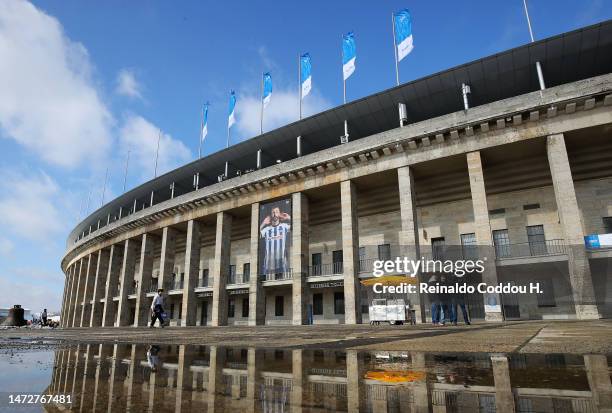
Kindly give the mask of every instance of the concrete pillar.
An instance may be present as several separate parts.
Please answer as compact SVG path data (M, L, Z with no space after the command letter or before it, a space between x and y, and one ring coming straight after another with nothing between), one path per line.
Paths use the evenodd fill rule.
M72 395L73 403L71 406L72 409L77 410L78 408L78 404L76 401L75 394L77 379L81 365L80 361L80 344L78 344L75 350L74 359L74 366L72 370L72 383L70 393Z
M589 385L593 398L593 403L596 411L603 412L612 412L612 386L606 355L584 355L585 368Z
M302 412L303 403L304 389L306 387L307 375L303 361L303 349L296 349L292 351L292 384L290 397L291 411L293 413L298 413ZM295 208L294 213L295 215Z
M170 227L164 227L162 233L162 239L160 263L160 268L158 282L158 288L164 288L170 282L171 276L174 270L175 256L176 230Z
M484 181L483 168L479 151L467 153L467 163L469 176L473 210L475 231L478 248L478 258L484 260L484 270L482 274L482 281L488 285L497 285L498 281L493 244L492 233L489 218L488 206ZM499 294L491 293L484 293L485 313L485 321L503 321L501 309L501 300Z
M584 234L568 157L563 134L547 136L547 151L560 223L568 246L568 260L569 276L577 319L596 319L601 318L596 303L589 261L584 244Z
M138 408L135 409L134 406L140 407L141 398L139 392L134 390L134 379L137 371L140 370L140 365L139 367L140 360L137 356L137 345L132 343L130 353L130 364L128 370L127 376L125 380L126 392L126 412L138 411Z
M84 258L79 260L78 268L76 275L75 287L73 291L72 307L70 315L70 327L76 327L77 325L76 318L77 320L77 310L80 316L80 308L82 293L81 293L84 282L81 282L85 275L86 266Z
M251 271L249 284L249 314L248 325L252 326L265 324L265 315L264 300L265 296L259 271L259 219L259 203L255 203L251 205L251 221L250 250L250 265Z
M137 249L137 239L128 239L124 241L124 256L123 256L121 272L119 288L119 300L118 309L117 326L125 326L133 324L133 320L131 320L131 313L128 298L129 293L134 281L134 277Z
M215 258L213 268L213 289L212 312L212 318L211 322L212 326L218 326L227 325L227 294L226 289L227 273L229 268L230 256L230 241L232 221L232 216L223 211L217 214L216 230L215 253Z
M511 386L508 359L505 355L492 355L491 358L494 380L495 390L495 395L496 411L503 412L514 412L515 410L514 398Z
M343 256L344 289L345 311L345 324L354 324L361 323L361 317L358 268L359 270L359 236L357 212L357 203L356 188L354 182L347 180L340 183L341 195L341 216L342 234Z
M62 312L60 319L61 327L67 327L68 316L69 312L71 290L73 279L74 265L67 269L66 278L66 285L64 294L64 298Z
M211 346L210 349L209 372L208 389L208 401L207 412L211 413L224 411L223 406L223 397L217 397L218 394L223 394L224 390L223 389L224 384L222 371L225 360L225 349L217 346Z
M347 411L352 412L360 412L360 397L366 397L362 393L360 396L360 384L359 382L361 378L360 364L357 350L347 350L346 355L347 388Z
M427 383L427 377L425 353L421 352L412 352L411 355L412 369L417 372L421 372L424 376L422 380L418 380L412 383L413 398L414 402L412 411L416 413L429 413L430 398L429 389Z
M249 347L247 355L247 389L246 394L247 404L245 410L248 411L253 412L257 411L258 401L258 395L260 391L260 386L259 373L261 372L263 359L262 352L253 347Z
M81 327L85 327L89 325L90 319L91 306L90 302L92 298L96 272L96 265L98 253L92 253L94 254L89 254L87 262L87 268L85 276L84 294L82 299L83 305L81 311L79 326Z
M183 288L182 309L182 315L181 326L195 326L197 317L197 298L195 292L195 288L198 282L200 263L201 239L201 223L195 220L189 220L187 224L187 234L185 254L185 275Z
M184 393L190 394L192 391L192 383L190 367L193 361L193 357L190 352L186 352L186 345L180 345L179 347L176 392L175 406L174 411L178 413L183 411L187 412L191 411L191 398L186 397ZM198 225L197 221L195 224Z
M291 263L293 284L292 287L292 304L293 308L292 315L294 325L302 325L308 323L308 307L307 307L309 292L307 280L308 272L309 243L308 230L309 214L307 197L302 193L294 193L292 196L292 240Z
M407 166L398 169L398 186L400 202L400 213L401 225L399 233L399 242L401 254L415 261L421 259L417 214L414 179L411 167ZM415 312L416 323L426 323L425 316L424 301L419 292L407 295ZM416 274L417 287L420 280L420 274Z
M121 269L121 262L123 253L121 245L113 244L110 250L107 277L106 276L105 299L102 318L102 326L105 327L113 326L116 318L113 300L113 297L117 284L118 286Z
M69 286L70 272L70 268L67 268L65 274L64 281L64 286L61 304L60 319L60 326L63 327L64 325L64 319L66 312L66 305L67 291Z
M109 371L105 362L105 361L109 354L110 346L106 344L99 344L98 351L98 362L96 366L94 390L94 398L92 411L101 411L103 405L105 410L107 409L107 405L103 401L109 396L108 387L109 383L108 379L109 375Z
M99 301L105 296L106 284L106 280L108 272L108 266L110 259L110 249L103 249L99 251L97 258L96 271L93 291L89 327L97 327L102 326L102 319L104 304Z
M145 326L149 323L150 308L150 304L147 299L146 294L152 281L152 276L154 256L154 252L157 239L153 234L145 233L142 237L140 257L138 281L136 293L136 314L134 322L134 326Z
M80 407L80 411L84 411L91 410L91 406L89 406L89 402L91 401L90 394L87 388L88 382L88 377L89 371L91 367L92 351L92 344L86 344L85 351L83 361L84 366L82 378L81 389ZM96 259L97 262L97 256Z

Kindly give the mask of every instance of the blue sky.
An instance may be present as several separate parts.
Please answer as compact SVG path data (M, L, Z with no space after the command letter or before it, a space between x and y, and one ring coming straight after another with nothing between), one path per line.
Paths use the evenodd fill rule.
M99 206L106 167L110 170L105 200L122 193L125 154L131 150L128 189L151 178L158 130L163 131L159 169L164 172L197 157L201 104L210 100L209 134L204 146L204 155L225 147L229 90L237 90L237 124L232 131L233 143L258 134L260 75L270 70L274 83L272 102L267 108L264 129L268 130L295 120L297 116L297 60L299 52L310 52L313 63L313 92L303 102L308 115L342 103L340 40L343 32L354 31L357 45L357 70L347 83L348 101L391 87L395 81L390 13L407 6L412 12L415 50L400 64L401 82L409 81L456 65L526 43L529 38L521 0L504 1L376 2L335 1L287 2L234 2L232 8L223 2L131 2L33 1L5 0L0 3L0 215L0 290L0 307L20 303L35 310L44 307L58 309L64 280L59 267L67 234L81 216ZM612 18L612 3L601 0L530 0L529 5L536 38L542 38Z

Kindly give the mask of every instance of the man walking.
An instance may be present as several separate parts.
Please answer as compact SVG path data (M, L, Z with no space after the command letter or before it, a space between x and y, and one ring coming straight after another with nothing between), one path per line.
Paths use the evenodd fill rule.
M47 309L45 308L42 313L41 315L42 323L43 326L46 326L47 324L48 315L47 314Z
M163 312L164 312L163 305L163 289L159 288L157 294L153 299L151 306L152 315L151 318L151 323L149 327L152 328L157 320L159 320L160 325L163 329L164 325Z

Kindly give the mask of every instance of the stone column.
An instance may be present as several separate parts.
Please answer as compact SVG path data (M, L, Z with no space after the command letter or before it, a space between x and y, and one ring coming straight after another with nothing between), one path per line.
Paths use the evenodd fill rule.
M71 292L72 284L73 280L74 266L68 268L66 276L66 288L64 294L64 300L62 312L60 320L61 322L61 326L65 328L68 326L68 318L70 303Z
M496 411L503 412L514 412L515 410L514 398L511 386L508 359L505 355L493 355L491 358L494 380L495 390L495 395Z
M184 391L191 393L192 389L191 384L192 384L190 368L193 360L193 356L186 352L186 345L180 345L179 347L177 375L176 390L175 407L174 411L178 413L184 411L188 412L191 411L191 399L184 396ZM197 221L195 224L198 225Z
M589 261L584 244L584 234L567 152L563 134L547 136L547 151L560 223L568 246L568 260L569 276L577 319L597 319L602 317L597 308Z
M251 224L250 247L250 265L251 271L249 284L249 316L248 325L252 326L265 324L265 315L264 300L265 296L262 284L262 280L259 271L259 211L260 203L255 203L251 205Z
M593 396L593 401L596 411L605 412L612 412L612 386L606 355L584 355L585 368L590 389Z
M232 221L232 216L223 211L217 214L216 230L215 253L215 258L213 268L213 289L212 312L212 318L211 322L212 326L219 326L227 324L227 299L226 284L230 258L230 241Z
M412 411L416 413L429 413L430 396L427 380L427 374L425 353L421 352L412 352L411 355L412 369L415 371L423 374L423 379L415 381L412 385L413 401Z
M413 260L420 260L421 256L420 249L415 191L414 180L412 170L409 166L398 168L398 186L400 202L400 211L401 227L399 233L399 241L401 254ZM419 292L407 295L415 311L416 323L425 323L425 316L424 301ZM415 274L417 287L420 279L420 274Z
M70 268L67 268L65 274L65 280L62 299L61 305L60 320L60 326L64 328L64 319L66 312L67 291L70 283L69 284L70 274Z
M153 234L145 233L142 237L140 256L139 272L136 296L136 314L134 322L134 326L145 326L149 323L150 304L147 299L146 294L152 281L152 276L154 256L154 251L157 239Z
M182 304L182 315L181 326L195 326L197 317L197 298L195 292L195 288L198 282L200 263L201 241L201 223L194 220L189 220L187 224L187 234L185 254L185 273Z
M171 274L174 272L175 256L176 230L170 227L164 227L162 233L161 255L160 260L160 268L158 282L158 288L164 288L170 282Z
M137 250L137 239L128 239L124 241L124 254L122 264L119 288L119 302L118 309L117 326L126 326L134 323L130 320L131 314L128 298L129 292L133 285Z
M361 322L361 317L358 268L359 270L359 236L357 212L357 200L355 184L352 181L348 180L340 183L341 195L341 216L342 234L343 256L344 289L345 311L345 324L356 324Z
M208 401L207 412L211 413L224 411L223 406L223 397L217 397L217 393L222 393L222 388L224 384L222 371L225 360L225 349L215 346L211 346L210 349L209 372L208 389L207 388L208 396Z
M117 284L118 286L121 269L121 262L123 253L121 245L113 244L110 250L107 277L106 276L105 299L102 318L102 326L105 327L113 326L115 322L116 316L114 309L113 297Z
M84 327L89 325L90 317L91 306L90 302L93 294L93 289L95 281L96 272L95 272L98 253L92 253L94 254L89 254L87 262L87 267L85 279L84 294L82 300L83 304L81 314L79 326Z
M77 326L76 318L77 320L77 311L80 316L80 310L79 312L81 302L80 302L82 295L81 291L84 284L82 281L85 275L86 265L84 265L85 259L83 258L79 260L78 268L76 275L76 285L73 292L72 308L70 316L71 316L70 323L71 328Z
M299 325L306 324L308 320L308 316L307 305L309 292L307 280L308 272L309 243L308 230L309 214L307 197L302 193L294 193L292 196L292 240L291 263L293 284L292 287L293 325Z
M89 323L90 327L97 327L102 326L102 319L104 304L99 301L105 296L106 282L108 271L108 266L110 259L110 249L101 249L98 254L97 260L96 271L91 308L90 321Z
M302 412L304 389L307 379L307 375L303 361L303 349L292 350L292 384L290 397L291 411L293 413L297 413Z
M246 411L255 412L257 411L258 401L258 397L260 386L260 382L258 374L261 372L262 364L262 352L253 347L249 347L247 355L247 387L246 396L247 402Z
M135 391L134 384L134 379L137 372L140 368L140 360L137 356L137 345L132 343L130 353L130 363L127 375L125 384L126 388L126 411L131 412L137 410L133 406L140 406L141 400L141 392Z
M361 378L360 364L357 350L347 350L346 355L347 388L347 410L350 412L358 412L360 405L360 397L364 397L365 395L360 395L360 384L359 382Z
M84 369L82 379L81 388L80 411L86 411L91 409L90 402L91 401L90 394L87 388L88 382L88 376L92 361L91 360L91 350L92 344L87 344L85 349L84 362ZM97 262L97 256L96 259Z
M488 285L497 285L498 281L493 244L492 233L489 218L488 206L484 181L483 168L479 151L467 153L467 161L473 209L475 231L478 248L478 259L484 259L484 271L482 274L482 281ZM502 321L501 302L499 294L491 293L490 294L484 293L485 313L485 317L486 321Z

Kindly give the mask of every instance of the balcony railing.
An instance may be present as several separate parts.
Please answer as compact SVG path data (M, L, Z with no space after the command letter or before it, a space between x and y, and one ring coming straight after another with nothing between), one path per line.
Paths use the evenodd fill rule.
M265 281L277 281L288 280L292 279L293 276L291 271L285 271L287 272L283 272L266 274L261 275L262 279Z
M495 246L495 251L497 259L514 258L519 258L541 256L546 256L567 254L567 245L563 239L553 239L543 241L498 245Z
M182 290L184 286L184 281L182 280L172 280L174 281L170 281L169 284L168 290Z
M241 273L235 274L229 274L228 276L227 283L228 285L241 284L248 283L250 279L250 275L249 273L243 274L239 274Z
M149 293L153 293L157 292L158 288L158 281L157 279L153 279L151 283L148 285L147 292Z
M343 262L336 262L328 264L323 264L310 266L308 269L308 276L328 276L339 275L343 274Z
M196 287L203 288L208 287L212 287L213 285L213 279L210 277L206 277L208 278L203 278L198 280L198 286Z

